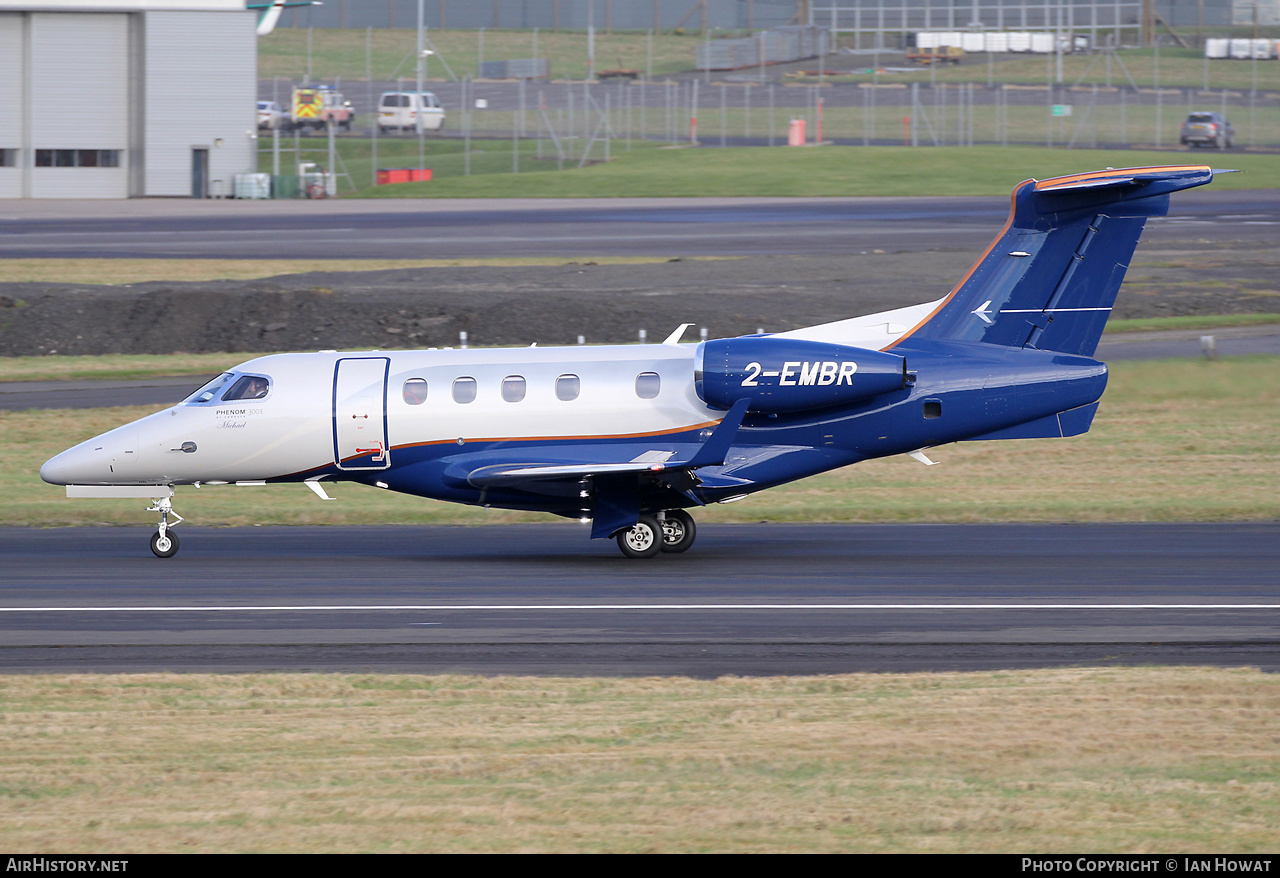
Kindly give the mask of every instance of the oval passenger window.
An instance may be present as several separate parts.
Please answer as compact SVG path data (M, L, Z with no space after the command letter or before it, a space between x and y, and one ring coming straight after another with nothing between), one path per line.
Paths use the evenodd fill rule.
M453 384L452 393L454 401L458 403L471 403L476 399L477 391L477 387L476 380L471 377L462 377L455 380Z
M402 391L403 401L410 405L421 405L426 401L428 392L428 386L425 379L417 378L412 378L405 381Z
M509 376L503 379L502 388L502 397L505 401L514 403L524 399L526 392L526 382L524 377L520 376Z
M636 377L635 390L638 397L642 399L651 399L656 397L660 391L660 376L654 372L643 372Z
M566 401L570 401L574 400L579 396L580 390L580 380L579 376L571 374L566 374L558 377L556 384L556 395L559 400Z

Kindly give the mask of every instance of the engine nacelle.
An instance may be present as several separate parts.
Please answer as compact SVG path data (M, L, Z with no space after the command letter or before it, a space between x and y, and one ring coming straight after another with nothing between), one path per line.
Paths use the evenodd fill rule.
M852 403L907 387L906 358L890 353L842 345L796 339L758 336L716 340L700 343L695 354L695 385L698 396L710 407L726 410L743 397L751 400L750 411L762 413L786 413Z

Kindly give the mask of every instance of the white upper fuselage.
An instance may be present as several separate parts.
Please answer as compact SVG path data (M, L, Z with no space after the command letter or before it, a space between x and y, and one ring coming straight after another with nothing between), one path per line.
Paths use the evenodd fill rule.
M78 445L49 461L41 471L45 480L61 484L180 484L271 479L329 466L385 442L391 456L353 469L377 469L395 464L396 449L414 445L484 441L554 441L652 436L698 428L718 421L724 413L708 408L693 391L693 345L610 346L284 354L261 357L236 366L232 374L263 376L271 381L265 398L207 402L187 401ZM658 375L656 396L641 398L636 379L644 372ZM504 380L523 378L524 396L517 401L503 399ZM455 400L455 381L474 378L475 397L466 403L465 385ZM564 396L576 382L577 398L563 399L557 394L558 382ZM426 399L417 404L421 389L420 381L426 381ZM644 378L645 394L652 393L653 378ZM385 435L380 421L385 396ZM414 388L406 395L405 383L414 380ZM512 395L521 382L511 381Z

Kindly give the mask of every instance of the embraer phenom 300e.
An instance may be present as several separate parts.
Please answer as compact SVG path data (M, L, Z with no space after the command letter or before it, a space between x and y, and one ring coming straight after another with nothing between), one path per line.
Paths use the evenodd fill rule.
M733 500L760 490L867 459L906 453L925 460L924 449L961 440L1064 437L1087 432L1106 384L1108 367L1092 358L1147 217L1166 215L1171 192L1208 183L1215 172L1204 165L1113 170L1024 182L1015 188L1006 227L958 285L939 301L793 331L682 344L679 329L661 345L280 354L253 359L219 376L184 402L75 446L45 463L40 476L76 497L149 497L161 518L150 548L161 558L176 553L174 485L302 483L326 498L322 481L352 481L400 492L475 505L546 512L591 522L591 538L616 537L623 554L639 558L689 549L696 531L688 509Z

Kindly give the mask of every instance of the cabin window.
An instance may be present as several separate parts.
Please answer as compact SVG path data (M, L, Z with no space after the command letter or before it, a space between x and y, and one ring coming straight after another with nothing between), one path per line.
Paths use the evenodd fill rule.
M637 376L635 384L635 391L638 397L642 399L652 399L658 396L661 384L660 377L656 372L643 372Z
M580 393L580 380L579 376L571 374L565 374L558 377L556 383L556 395L559 400L566 401L571 401L577 399Z
M416 378L410 378L404 382L402 390L402 395L404 402L410 405L421 405L426 401L428 393L428 385L426 379Z
M268 378L262 376L246 375L237 380L232 386L222 397L222 401L253 400L263 399L267 396L270 388L270 382Z
M460 377L453 382L452 395L455 402L464 404L473 402L476 398L477 392L477 385L476 380L472 377Z
M512 375L503 379L501 391L503 400L512 403L519 402L524 399L526 392L526 381L524 377L516 375Z
M942 413L942 405L940 400L931 399L923 401L923 415L924 419L936 419L941 417Z

